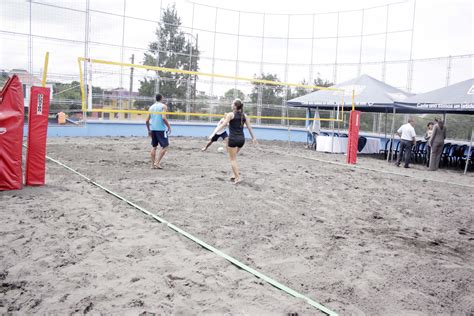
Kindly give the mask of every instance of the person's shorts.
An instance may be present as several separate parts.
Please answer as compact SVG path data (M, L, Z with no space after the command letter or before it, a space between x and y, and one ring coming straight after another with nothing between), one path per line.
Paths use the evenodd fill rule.
M235 148L235 147L242 148L244 146L245 142L245 138L239 138L235 139L229 138L228 143L228 147Z
M152 142L151 143L153 147L157 147L159 145L158 144L163 148L164 148L168 147L169 143L167 135L165 131L151 131Z
M222 138L224 141L228 136L228 135L226 131L224 131L224 132L220 134L216 134L212 137L211 141L214 142L218 140L220 138Z

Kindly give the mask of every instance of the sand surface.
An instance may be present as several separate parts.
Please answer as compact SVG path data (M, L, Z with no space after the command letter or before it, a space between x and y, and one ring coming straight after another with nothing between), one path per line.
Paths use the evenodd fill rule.
M359 157L358 169L336 163L344 161L345 156L311 152L294 143L290 149L286 143L263 142L257 147L246 144L239 159L244 181L236 187L229 181L230 169L226 154L218 153L214 144L206 153L199 152L205 139L173 137L163 170L149 170L149 140L144 138L52 138L48 140L48 155L62 162L241 261L341 314L380 315L474 314L474 219L473 210L474 176L452 171L427 172L421 165L405 170L370 157ZM315 308L265 283L173 231L60 166L47 162L47 186L0 193L0 312L15 311L22 313L151 313L185 315L205 314L252 315L283 315L296 312L300 315L321 315ZM369 170L363 168L383 170L408 175L403 176Z

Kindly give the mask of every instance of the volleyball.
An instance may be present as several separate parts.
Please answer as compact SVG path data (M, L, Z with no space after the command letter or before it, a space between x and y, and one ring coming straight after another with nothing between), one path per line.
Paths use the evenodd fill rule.
M224 153L224 147L221 146L217 148L217 151L220 153Z

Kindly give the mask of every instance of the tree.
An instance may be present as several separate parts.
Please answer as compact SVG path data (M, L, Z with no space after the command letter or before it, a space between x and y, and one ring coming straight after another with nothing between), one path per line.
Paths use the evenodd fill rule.
M262 98L262 104L281 104L283 99L283 86L277 85L269 85L263 84L256 82L252 82L253 86L252 93L251 91L250 97L253 103L257 103L259 91L261 88ZM255 79L272 81L281 82L276 74L264 74L262 73L259 77L254 76Z
M80 83L77 81L73 81L70 83L54 83L53 88L53 97L51 101L51 110L68 110L81 109L81 103L82 101ZM92 86L92 95L99 95L103 93L103 89L99 87Z
M238 89L232 88L233 89L229 89L226 93L225 91L224 98L227 100L231 100L235 98L240 98L238 99L244 100L245 98L245 93Z
M169 5L163 12L162 18L155 32L156 36L156 41L149 43L148 51L144 56L144 64L146 65L194 71L198 71L199 51L196 38L196 43L186 40L185 33L179 29L182 23L177 11L175 5ZM160 78L159 83L159 90L165 97L182 99L186 97L187 84L187 80L193 80L192 75L183 74L171 72L158 72ZM143 96L147 96L154 97L155 91L156 79L149 79L145 78L140 83L139 94ZM190 81L191 89L191 95L194 95L194 84ZM191 51L193 56L190 63L190 55Z
M287 99L291 99L305 95L312 92L320 90L320 89L315 88L311 89L307 89L302 87L296 87L291 93ZM312 84L311 85L322 87L329 87L333 85L334 84L328 81L329 80L325 80L321 79L318 75L318 78L314 79ZM310 85L310 84L306 82L306 79L303 79L300 83L304 85Z

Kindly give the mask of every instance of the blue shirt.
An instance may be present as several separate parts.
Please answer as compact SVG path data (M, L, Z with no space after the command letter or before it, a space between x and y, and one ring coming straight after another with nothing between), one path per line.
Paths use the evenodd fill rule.
M166 131L166 126L163 120L163 118L161 114L150 114L151 120L151 130L154 131ZM163 103L159 102L155 102L149 109L150 112L164 112L165 105Z

